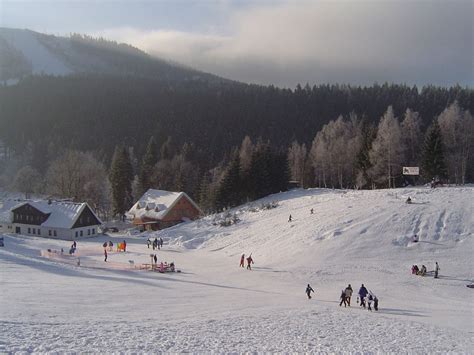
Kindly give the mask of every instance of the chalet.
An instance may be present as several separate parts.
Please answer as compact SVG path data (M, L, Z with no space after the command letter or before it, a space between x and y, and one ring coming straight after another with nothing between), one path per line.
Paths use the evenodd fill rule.
M71 240L77 238L97 235L99 227L102 223L87 203L76 203L65 201L49 201L40 200L36 201L26 200L8 200L0 203L0 224L3 231L11 233Z
M128 218L132 219L134 225L140 226L141 230L158 230L170 227L187 220L194 220L200 217L202 212L195 202L184 192L172 192L160 190L149 189L131 209L127 213Z

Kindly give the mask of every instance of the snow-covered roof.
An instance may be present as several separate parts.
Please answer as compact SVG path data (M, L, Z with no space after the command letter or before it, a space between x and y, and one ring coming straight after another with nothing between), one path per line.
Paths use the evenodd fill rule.
M11 211L26 204L30 205L45 214L49 214L49 217L40 225L49 228L66 228L71 229L83 211L87 206L101 224L100 220L90 208L87 203L77 203L66 201L56 201L34 200L6 200L0 202L0 220L7 222L11 221L13 217Z
M162 219L167 214L169 210L182 196L186 196L197 209L200 210L199 208L185 192L173 192L161 190L149 189L132 207L128 212L128 216L132 218L141 218L145 217L153 219Z
M6 199L4 200L0 200L0 223L11 223L12 219L12 215L11 210L16 207L19 206L25 202L23 201L11 199Z

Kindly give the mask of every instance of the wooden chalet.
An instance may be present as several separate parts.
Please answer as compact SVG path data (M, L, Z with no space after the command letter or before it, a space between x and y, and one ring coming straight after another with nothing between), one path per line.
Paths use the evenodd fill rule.
M132 220L133 224L140 227L141 230L158 230L170 227L187 220L193 220L197 219L202 215L202 211L194 201L184 192L173 192L153 189L149 189L131 209L127 213L128 218Z

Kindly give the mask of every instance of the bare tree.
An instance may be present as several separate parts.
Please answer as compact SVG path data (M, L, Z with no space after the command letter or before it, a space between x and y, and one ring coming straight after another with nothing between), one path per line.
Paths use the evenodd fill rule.
M457 184L465 184L465 177L469 161L473 138L474 125L472 116L469 111L463 111L456 101L439 115L438 120L442 135L448 172L451 181Z
M41 174L35 169L30 166L25 166L19 170L16 175L14 181L14 187L19 191L25 194L25 197L28 198L30 194L36 192L40 192L43 183Z
M331 121L322 128L315 138L310 153L310 159L315 170L316 179L326 187L329 185L335 187L343 188L354 184L355 178L355 167L356 159L362 140L360 122L355 114L351 114L349 119L345 119L340 115L336 121Z
M245 136L245 137L242 142L239 153L241 166L242 171L247 172L249 169L251 165L254 148L253 144L249 136Z
M61 157L52 162L46 174L47 190L50 193L59 197L67 198L71 198L76 201L85 201L97 208L108 204L109 198L109 186L106 171L104 165L93 157L91 153L69 150Z
M404 119L401 124L402 142L406 150L405 153L406 164L410 166L418 166L422 140L421 129L420 130L421 123L421 119L418 113L419 112L415 112L408 108L405 113Z
M291 180L298 181L303 188L305 182L304 179L305 175L305 171L307 156L307 150L305 144L299 144L295 140L290 147L288 151L288 162L290 168Z
M374 181L380 183L387 181L389 188L394 187L394 178L398 175L397 171L401 171L401 164L403 157L403 149L401 141L401 129L397 118L395 117L392 106L389 106L379 123L376 137L373 142L371 151L369 152L370 160L372 164L371 175Z

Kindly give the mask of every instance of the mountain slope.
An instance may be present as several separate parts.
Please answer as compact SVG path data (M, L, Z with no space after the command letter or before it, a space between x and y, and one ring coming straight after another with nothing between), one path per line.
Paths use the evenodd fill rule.
M0 28L0 81L6 82L27 76L40 74L60 76L83 73L90 73L114 75L130 75L169 81L202 80L212 82L219 82L225 80L216 76L204 73L151 57L145 53L131 46L101 39L96 39L76 34L69 37L60 37L38 33L30 30Z
M166 241L164 249L155 251L146 247L146 238L155 236L119 234L77 241L81 265L77 267L77 257L63 256L40 257L40 250L67 248L71 242L42 238L6 236L6 247L0 249L2 311L0 321L5 336L0 348L4 352L287 352L431 353L438 352L470 353L473 345L473 290L464 286L473 281L473 207L474 187L438 188L416 188L376 191L297 190L275 195L231 211L242 220L231 227L216 226L219 216L188 223L155 233ZM351 308L338 307L339 293L349 282L356 292L362 282L380 298L379 312L369 312L359 307L353 294ZM129 259L137 265L150 261L150 253L156 253L160 261L174 261L182 273L162 274L131 269ZM409 272L412 264L425 264L431 271L435 260L441 265L440 278L414 276ZM127 253L110 252L107 264L103 260L102 243L107 239L116 243L124 239L128 241ZM241 254L252 252L255 260L252 272L238 267ZM259 210L260 202L278 201L279 207L267 210ZM312 300L307 300L304 290L308 281L316 291ZM421 235L418 243L410 242L413 232ZM406 196L412 196L413 205L405 205ZM287 222L290 213L294 221Z

